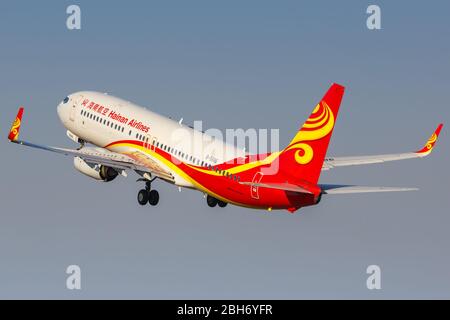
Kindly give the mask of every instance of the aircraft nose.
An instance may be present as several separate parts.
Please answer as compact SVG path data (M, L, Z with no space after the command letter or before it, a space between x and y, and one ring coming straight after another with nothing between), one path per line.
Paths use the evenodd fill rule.
M62 122L65 122L65 114L64 110L65 110L64 106L61 102L57 107L57 112L58 116Z
M62 104L60 104L62 103L58 104L57 109L58 116L61 118L62 108Z

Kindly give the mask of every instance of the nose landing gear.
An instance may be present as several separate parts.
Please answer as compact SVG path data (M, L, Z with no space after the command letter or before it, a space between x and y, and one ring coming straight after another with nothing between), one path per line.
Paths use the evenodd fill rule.
M159 194L157 190L152 190L151 187L151 182L153 182L155 178L150 181L149 180L145 180L146 184L145 189L141 189L138 193L137 199L139 204L143 206L147 204L148 203L153 206L156 206L159 202Z

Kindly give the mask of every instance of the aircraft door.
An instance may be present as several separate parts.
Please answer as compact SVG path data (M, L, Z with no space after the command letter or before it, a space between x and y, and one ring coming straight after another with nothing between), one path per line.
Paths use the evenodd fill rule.
M144 136L143 147L146 149L150 149L151 143L151 137L150 135L146 135Z
M254 199L259 199L259 187L257 186L252 186L250 187L251 197ZM263 175L261 172L257 172L254 176L252 182L255 183L260 183L262 179Z
M156 137L149 135L145 135L144 146L144 148L148 149L152 151L155 151L156 145L157 140Z
M70 113L69 117L70 121L74 122L75 120L77 105L79 105L83 97L82 95L79 95L76 97L71 101L72 103L70 111Z
M157 141L156 137L152 137L151 142L151 149L152 151L156 151L156 145Z

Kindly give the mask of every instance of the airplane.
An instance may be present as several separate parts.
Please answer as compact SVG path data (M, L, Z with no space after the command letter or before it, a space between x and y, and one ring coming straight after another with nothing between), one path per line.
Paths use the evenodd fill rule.
M68 95L57 107L58 116L67 130L67 136L80 146L76 149L58 148L20 140L19 136L24 108L20 107L16 118L12 125L8 138L13 143L73 157L75 169L96 180L110 182L120 175L127 177L127 171L135 171L145 187L138 192L138 204L156 206L159 202L159 192L151 187L156 178L181 188L190 188L204 193L208 207L224 207L230 204L243 207L268 210L282 209L292 213L301 208L319 204L323 195L377 192L411 191L417 188L371 187L338 184L334 185L318 183L322 171L338 167L370 164L407 159L427 157L432 151L444 124L440 124L421 150L413 152L367 156L334 157L326 155L345 89L342 85L333 83L288 145L280 151L257 155L248 154L243 150L190 127L125 100L101 92L83 91Z

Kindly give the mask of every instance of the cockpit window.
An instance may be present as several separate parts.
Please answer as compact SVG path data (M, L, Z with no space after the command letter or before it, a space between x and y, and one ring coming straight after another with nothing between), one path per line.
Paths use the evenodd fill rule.
M65 97L63 101L64 105L65 104L69 101L69 97Z

